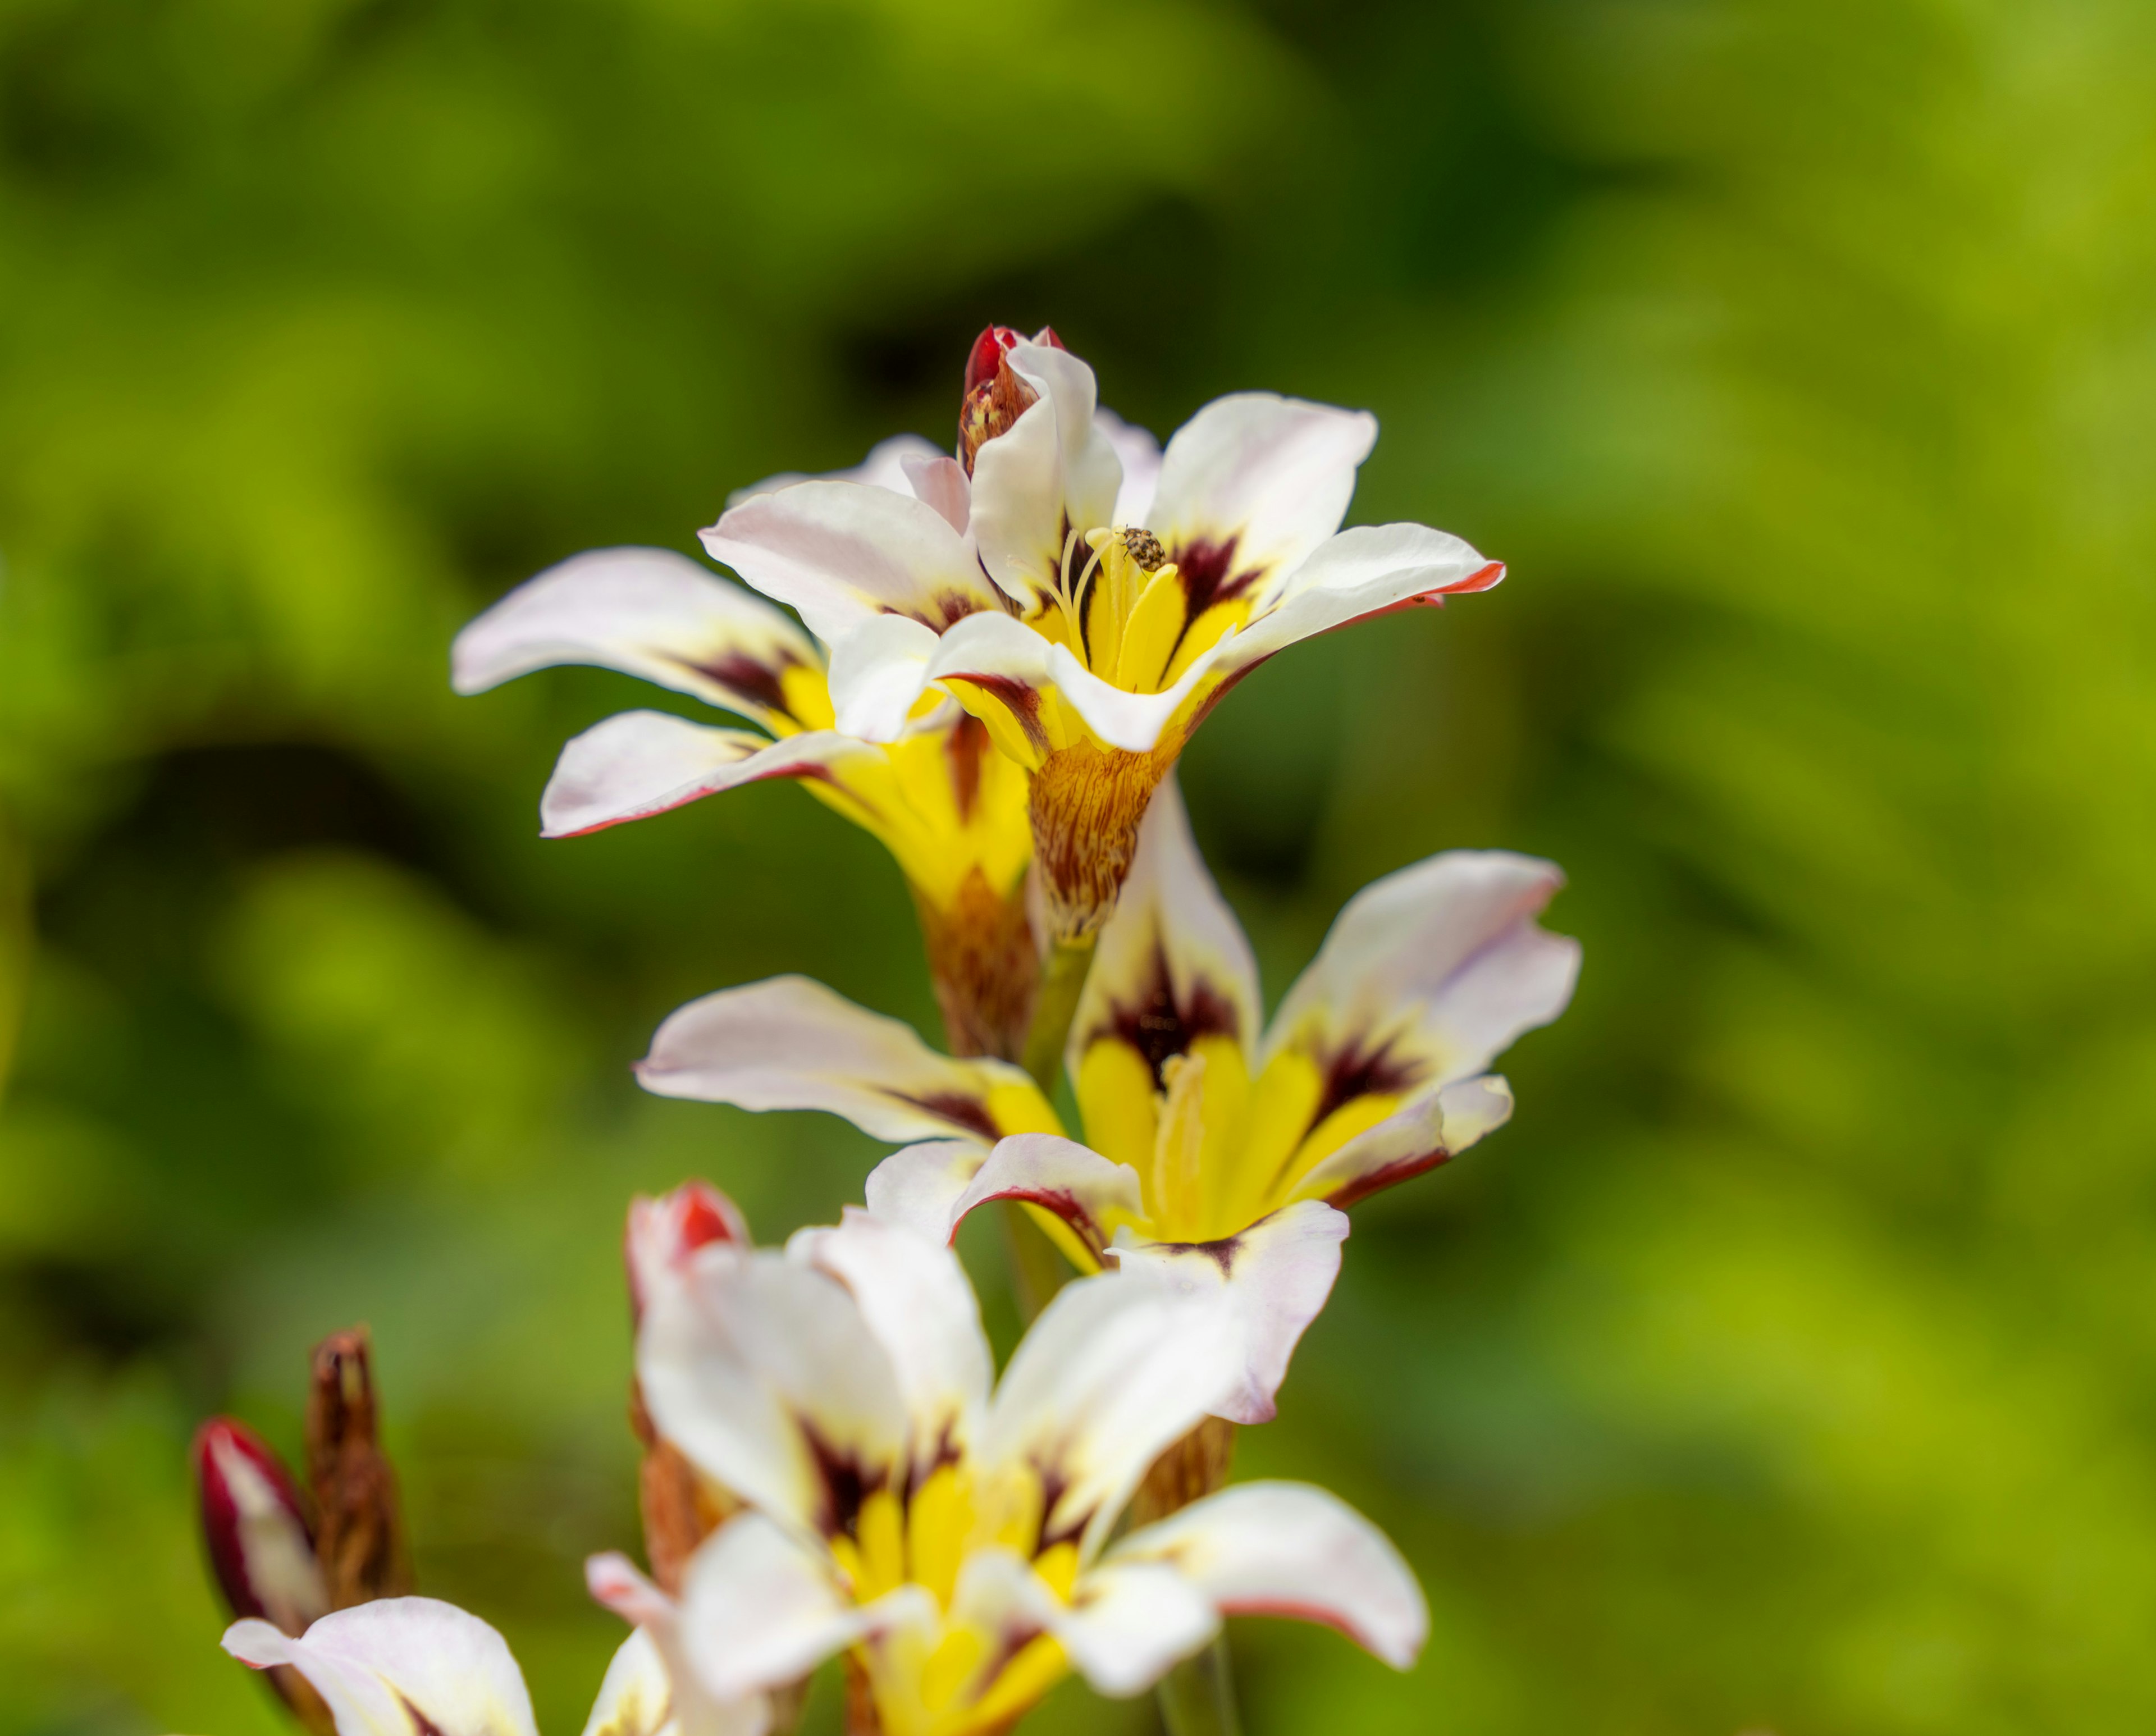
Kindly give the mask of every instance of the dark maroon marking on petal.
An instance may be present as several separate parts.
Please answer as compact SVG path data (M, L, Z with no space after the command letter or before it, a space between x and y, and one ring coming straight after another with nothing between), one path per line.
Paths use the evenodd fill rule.
M1396 1160L1347 1183L1327 1196L1326 1203L1342 1210L1373 1194L1449 1162L1451 1153L1440 1148L1428 1153Z
M1194 619L1214 603L1229 600L1247 588L1259 571L1252 568L1230 577L1240 536L1233 534L1223 541L1204 537L1178 546L1171 554L1185 590L1188 615Z
M857 1538L859 1515L867 1498L886 1487L889 1477L886 1470L865 1468L854 1455L834 1449L806 1418L796 1419L814 1458L824 1487L825 1506L819 1524L827 1536L845 1535Z
M785 695L781 678L784 670L799 660L782 653L774 662L767 662L742 651L732 651L704 664L690 664L686 665L720 686L782 716L794 716Z
M1346 1103L1365 1095L1399 1093L1422 1081L1427 1070L1425 1062L1393 1055L1393 1039L1386 1039L1373 1050L1364 1050L1359 1036L1322 1062L1324 1087L1309 1126L1313 1129Z
M884 1093L895 1100L944 1119L993 1141L1002 1137L982 1100L955 1092L932 1092L917 1095L888 1090Z
M393 1690L412 1724L414 1736L445 1736L441 1728L423 1713L400 1691Z
M1106 1030L1130 1045L1147 1061L1157 1087L1164 1087L1164 1066L1169 1057L1186 1054L1199 1038L1209 1035L1239 1035L1237 1013L1231 1004L1202 978L1194 984L1188 1004L1178 1004L1174 995L1164 946L1157 933L1147 978L1135 1000L1112 1002Z
M1230 1277L1240 1251L1240 1236L1231 1236L1214 1241L1204 1242L1166 1242L1153 1244L1153 1249L1168 1253L1201 1255L1213 1261L1224 1279Z
M935 594L934 605L936 619L923 622L941 634L973 614L981 611L983 606L979 599L970 593L946 589Z
M1023 729L1029 745L1045 755L1050 745L1046 732L1040 720L1040 696L1034 689L1024 683L1000 675L954 671L949 679L968 681L1004 703Z
M983 755L993 749L985 725L969 713L963 713L945 742L957 814L961 825L970 824L978 799Z
M927 1460L913 1466L906 1494L909 1504L927 1480L938 1469L962 1463L963 1455L953 1436L955 1421L947 1420L938 1437L935 1449Z
M1083 1533L1096 1509L1089 1508L1083 1513L1073 1517L1050 1530L1049 1523L1069 1485L1059 1469L1034 1461L1034 1468L1042 1485L1041 1529L1033 1551L1035 1559L1063 1543L1074 1541Z

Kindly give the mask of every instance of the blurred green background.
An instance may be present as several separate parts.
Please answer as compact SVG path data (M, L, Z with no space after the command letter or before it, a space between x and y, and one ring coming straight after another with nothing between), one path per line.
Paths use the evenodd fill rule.
M777 470L842 465L898 428L948 434L966 343L986 321L1051 322L1100 369L1105 400L1163 434L1219 392L1258 386L1376 409L1385 428L1353 516L1439 523L1512 563L1502 591L1306 645L1245 684L1199 737L1184 775L1198 828L1281 993L1358 884L1441 846L1502 845L1555 856L1573 875L1552 920L1588 947L1575 1009L1509 1057L1519 1117L1468 1160L1360 1207L1341 1286L1241 1466L1332 1483L1400 1539L1431 1595L1435 1633L1419 1671L1395 1677L1329 1634L1255 1621L1235 1631L1251 1731L1974 1735L2156 1728L2156 11L2141 0L1479 0L1118 6L1034 0L0 0L0 1050L16 1034L0 1146L0 1731L268 1736L270 1703L218 1649L182 1459L195 1421L230 1408L295 1449L305 1347L327 1328L370 1320L425 1586L495 1620L524 1659L550 1736L576 1731L619 1627L583 1600L580 1557L634 1538L617 1228L628 1193L709 1174L773 1240L854 1197L876 1148L836 1123L645 1099L625 1071L660 1016L698 992L791 968L931 1024L907 899L876 846L791 788L761 788L572 844L536 839L536 800L561 741L652 690L579 670L456 701L444 682L452 631L514 582L593 544L692 544L732 487ZM1040 1717L1045 1731L1152 1728L1070 1687Z

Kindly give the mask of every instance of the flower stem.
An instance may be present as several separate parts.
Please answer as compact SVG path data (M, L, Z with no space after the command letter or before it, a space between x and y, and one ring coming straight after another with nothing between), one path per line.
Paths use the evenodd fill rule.
M1229 1655L1225 1636L1222 1635L1194 1656L1182 1662L1161 1680L1157 1690L1158 1707L1168 1736L1238 1736L1240 1724L1234 1695Z
M1067 1261L1020 1200L1007 1199L1002 1202L1006 1253L1011 1271L1014 1300L1024 1324L1030 1325L1060 1288L1075 1274Z
M1093 956L1093 942L1090 937L1081 942L1055 942L1043 967L1024 1052L1024 1064L1044 1094L1053 1097L1068 1034ZM1069 1263L1021 1202L1009 1199L1004 1203L1005 1239L1017 1304L1028 1325L1073 1274Z
M1067 1037L1094 954L1094 940L1090 936L1078 942L1055 942L1044 966L1024 1053L1024 1066L1044 1093L1053 1097Z

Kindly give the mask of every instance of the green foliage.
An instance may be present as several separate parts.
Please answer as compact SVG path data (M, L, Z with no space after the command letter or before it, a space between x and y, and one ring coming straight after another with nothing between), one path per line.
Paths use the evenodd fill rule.
M1235 1636L1250 1728L1263 1731L2107 1733L2156 1723L2156 17L2131 0L2018 8L1912 0L1223 7L437 0L6 0L0 35L0 1053L25 994L0 1152L0 1731L268 1733L272 1706L217 1650L182 1458L196 1419L233 1408L290 1447L311 1339L370 1319L426 1586L497 1621L526 1662L548 1731L576 1729L618 1627L582 1597L581 1555L634 1540L616 1228L627 1194L707 1173L773 1237L855 1196L873 1148L840 1127L642 1098L624 1069L663 1013L705 989L793 968L924 1023L932 1016L905 895L875 847L793 790L756 790L572 845L536 841L535 800L559 741L649 690L576 671L456 701L444 682L449 634L508 584L583 547L690 540L743 480L851 460L885 432L949 428L964 344L987 320L1054 323L1100 370L1108 401L1164 434L1208 397L1255 384L1377 408L1386 427L1355 514L1443 524L1512 562L1502 590L1299 647L1236 692L1188 758L1193 813L1280 992L1359 883L1437 847L1499 843L1556 856L1573 877L1553 918L1589 945L1578 1004L1508 1058L1520 1117L1466 1163L1360 1207L1342 1283L1243 1468L1327 1482L1392 1530L1429 1586L1437 1629L1420 1669L1397 1679L1329 1635L1250 1622ZM1150 1727L1066 1687L1041 1729Z

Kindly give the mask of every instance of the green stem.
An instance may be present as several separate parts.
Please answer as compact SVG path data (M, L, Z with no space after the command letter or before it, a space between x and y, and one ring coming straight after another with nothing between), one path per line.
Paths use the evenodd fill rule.
M1006 1251L1013 1282L1014 1297L1024 1322L1029 1326L1063 1285L1075 1275L1070 1264L1021 1201L1009 1199L1002 1202Z
M1023 1063L1045 1095L1053 1097L1065 1045L1094 953L1091 938L1080 943L1055 943L1043 967L1024 1050ZM1073 1273L1070 1263L1020 1201L1004 1202L1005 1239L1015 1299L1024 1320L1029 1325Z
M1065 1046L1094 953L1094 941L1089 937L1080 942L1056 942L1044 965L1024 1052L1024 1066L1045 1094L1053 1097Z
M1158 1708L1168 1736L1238 1736L1240 1723L1235 1701L1229 1656L1225 1636L1217 1637L1204 1650L1175 1667L1160 1682L1157 1690Z

